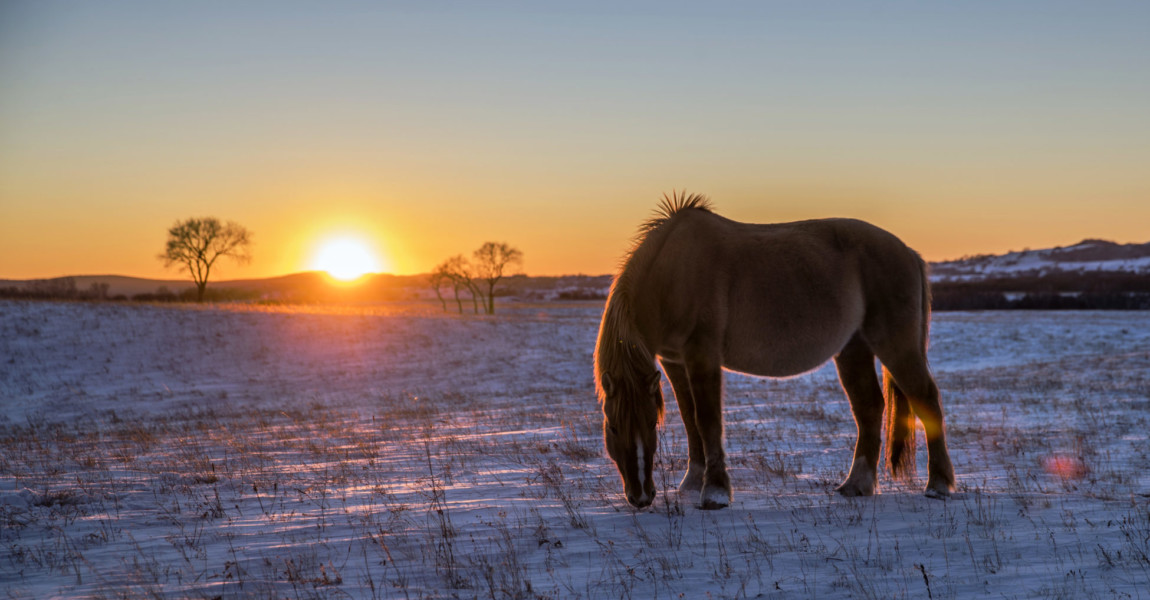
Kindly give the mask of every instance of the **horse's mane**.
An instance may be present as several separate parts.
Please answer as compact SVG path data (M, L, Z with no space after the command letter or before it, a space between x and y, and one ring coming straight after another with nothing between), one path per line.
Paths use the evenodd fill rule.
M625 293L630 284L632 270L637 262L643 262L646 257L642 256L645 242L660 228L678 214L691 209L696 209L712 213L712 203L708 197L700 194L689 194L685 191L674 191L669 195L665 193L651 217L640 226L632 241L632 245L621 261L619 271L614 280L609 296L608 307L612 304L609 300L618 293ZM647 254L653 252L648 249Z
M649 378L657 372L654 366L654 356L642 342L634 328L629 286L630 282L629 270L640 256L646 240L677 214L688 209L698 209L711 212L711 202L705 195L674 191L670 195L664 194L652 217L640 226L631 249L625 256L619 273L612 284L600 329L595 355L595 375L597 394L613 422L618 422L621 429L629 430L636 416L634 406L629 403L616 403L612 406L607 405L605 391L602 386L603 374L610 374L615 385L625 390L624 397L637 397L644 392ZM663 406L659 404L655 418L661 423L663 415Z
M630 387L628 380L636 373L635 380L652 373L654 357L642 342L633 325L633 317L624 291L620 289L617 279L610 291L601 324L595 354L595 374L597 390L601 399L606 397L602 384L604 374L611 375L616 386L622 385Z
M708 197L700 194L687 194L685 190L681 192L673 191L669 196L665 193L653 215L640 226L636 239L636 248L641 244L648 234L659 227L681 211L689 209L699 209L712 213L712 203Z
M618 288L627 286L629 278L628 274L636 256L647 239L656 231L678 214L690 209L697 209L708 212L713 212L713 205L707 196L699 194L688 194L685 190L681 192L673 190L670 195L665 193L651 216L641 224L632 240L632 244L630 248L621 260L619 272L615 278L612 288L612 293Z
M642 342L633 326L630 308L616 281L612 288L601 324L594 356L594 370L597 395L609 420L624 432L634 431L640 419L654 419L655 424L662 422L665 409L660 402L652 416L643 417L634 402L608 402L606 391L603 387L603 374L609 375L614 386L622 392L615 396L629 399L646 396L650 378L658 372L654 365L654 356Z

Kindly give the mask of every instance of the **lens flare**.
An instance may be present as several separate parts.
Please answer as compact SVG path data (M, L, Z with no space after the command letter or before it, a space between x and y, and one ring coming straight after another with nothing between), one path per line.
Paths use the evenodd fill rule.
M1046 458L1044 462L1044 466L1047 472L1060 478L1065 481L1079 480L1085 477L1089 472L1087 466L1077 457L1065 455L1054 455Z

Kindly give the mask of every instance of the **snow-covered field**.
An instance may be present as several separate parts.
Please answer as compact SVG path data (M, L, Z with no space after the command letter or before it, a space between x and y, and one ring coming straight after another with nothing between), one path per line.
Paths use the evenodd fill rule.
M1150 597L1150 313L946 313L935 315L931 356L942 390L960 493L941 502L883 478L880 496L850 500L831 493L848 468L856 429L831 367L785 381L728 374L726 418L735 503L723 511L697 511L672 492L685 467L685 442L675 403L670 402L656 479L662 491L654 506L638 513L624 502L617 474L602 450L590 363L601 304L504 304L495 318L444 314L431 304L357 308L163 307L131 305L0 302L0 594L13 597L727 598Z

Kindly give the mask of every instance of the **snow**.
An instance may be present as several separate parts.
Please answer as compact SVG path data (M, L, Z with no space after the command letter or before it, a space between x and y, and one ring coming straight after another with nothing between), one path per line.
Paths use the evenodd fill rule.
M1150 597L1150 314L1133 312L941 313L933 322L931 358L942 392L959 492L946 502L923 497L925 451L920 443L919 481L912 487L880 477L880 494L848 500L832 492L850 468L855 425L831 366L785 381L726 374L727 446L735 499L724 511L699 511L674 491L686 467L686 443L672 395L654 467L659 497L643 512L628 507L614 465L604 455L590 364L602 303L504 303L495 317L446 314L430 303L349 307L159 306L113 304L0 302L0 593L15 597L368 597L389 598L810 597Z
M1063 272L1079 273L1104 272L1150 273L1150 244L1131 244L1123 245L1093 240L1087 240L1073 246L1036 250L1026 250L994 256L982 256L952 261L932 263L932 280L953 282L978 280L990 278Z

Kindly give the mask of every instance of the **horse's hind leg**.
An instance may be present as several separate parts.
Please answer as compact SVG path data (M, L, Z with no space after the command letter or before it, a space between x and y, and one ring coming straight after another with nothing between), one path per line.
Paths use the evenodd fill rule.
M705 457L702 440L696 422L695 405L686 369L682 365L659 360L672 386L680 411L686 432L689 452L687 471L678 489L680 493L700 493L703 487L703 480L705 469Z
M955 476L946 445L944 417L939 398L939 390L930 372L924 354L919 352L907 352L892 358L888 363L880 353L879 357L898 386L908 398L911 408L924 425L928 448L928 479L925 494L932 497L948 497L955 488Z
M875 367L874 354L857 334L836 357L835 361L841 384L849 399L858 430L853 462L848 477L836 490L844 496L872 496L876 490L878 465L881 449L881 437L883 406L883 398Z

